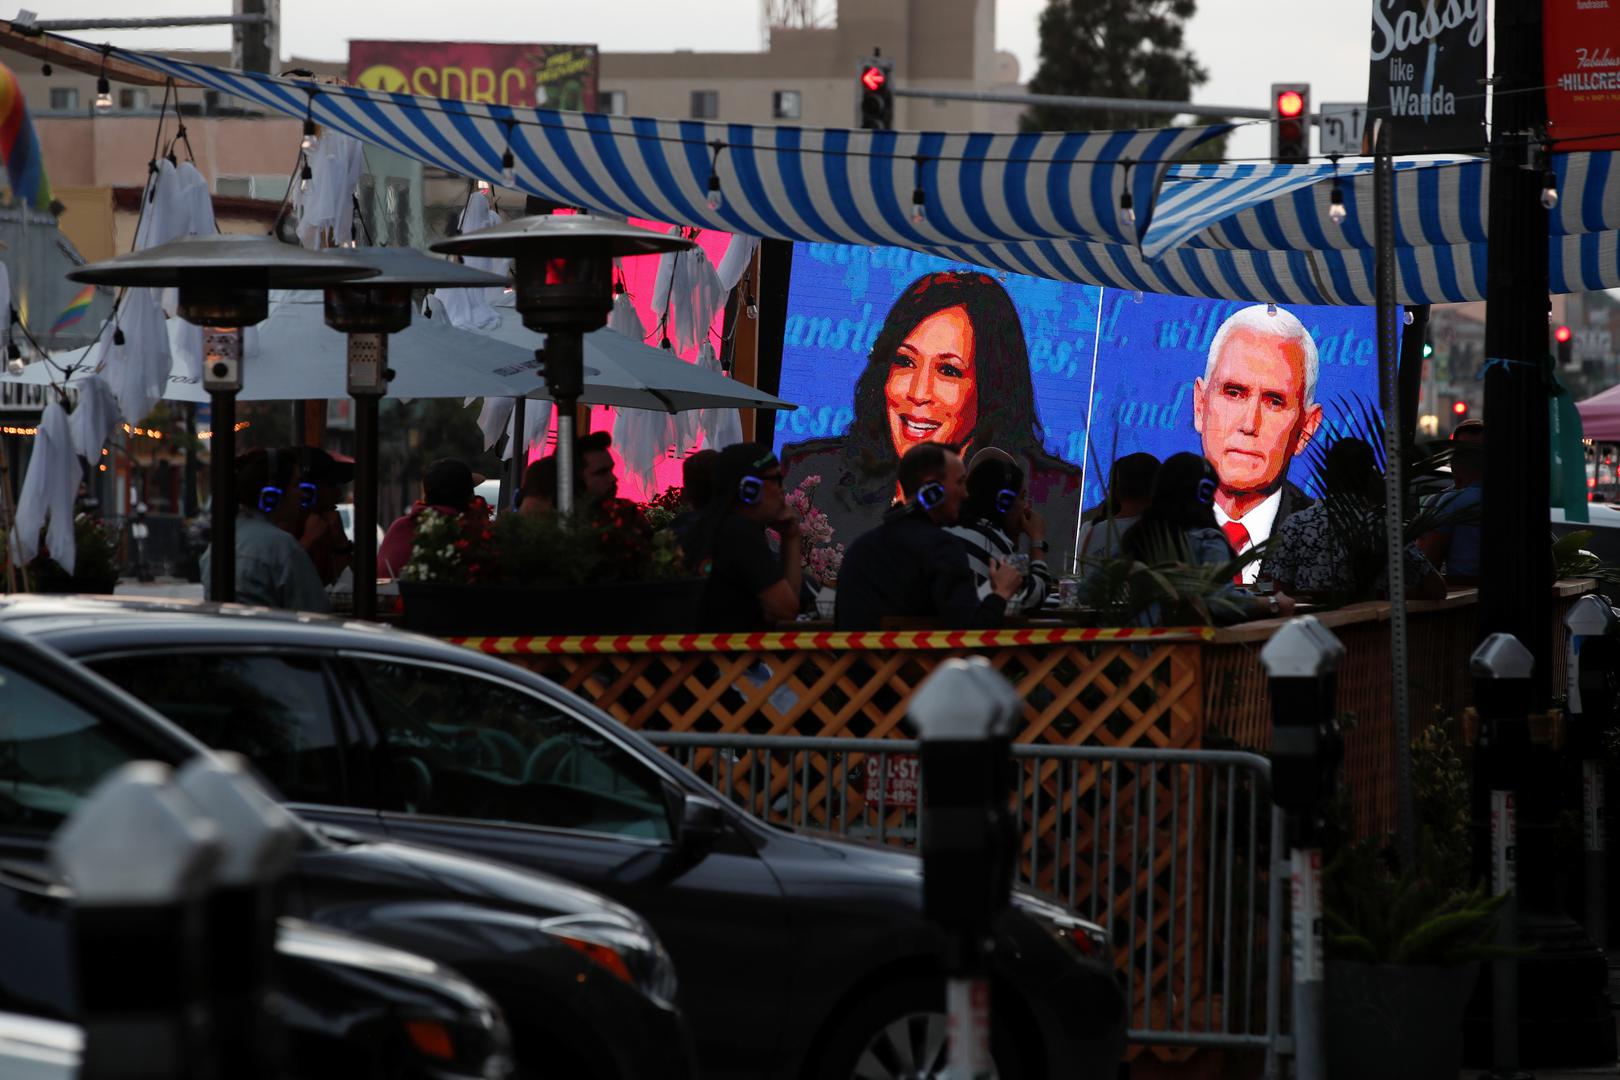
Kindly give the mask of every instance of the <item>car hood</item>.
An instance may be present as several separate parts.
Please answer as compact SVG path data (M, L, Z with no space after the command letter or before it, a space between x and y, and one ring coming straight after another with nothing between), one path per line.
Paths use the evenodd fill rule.
M499 863L426 846L394 841L365 839L347 830L319 827L320 844L300 866L300 873L352 881L371 890L397 889L400 893L422 898L474 900L483 905L542 918L560 915L593 914L611 910L639 923L641 919L630 910L594 892L543 873L512 868Z

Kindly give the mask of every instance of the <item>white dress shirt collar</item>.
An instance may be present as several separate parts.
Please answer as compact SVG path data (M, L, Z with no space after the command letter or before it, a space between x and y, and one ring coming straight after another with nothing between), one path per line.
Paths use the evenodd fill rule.
M1214 506L1215 515L1218 525L1224 527L1229 521L1238 520L1248 530L1249 540L1236 551L1240 555L1271 536L1280 508L1283 489L1279 488L1239 519L1231 518L1217 502ZM1244 584L1252 584L1258 577L1261 562L1257 560L1246 565L1241 573Z

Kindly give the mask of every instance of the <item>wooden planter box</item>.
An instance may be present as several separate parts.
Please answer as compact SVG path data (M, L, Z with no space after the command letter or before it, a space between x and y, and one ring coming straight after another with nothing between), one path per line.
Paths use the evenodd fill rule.
M691 632L695 630L704 580L696 578L577 586L529 587L460 585L401 581L404 627L438 636L479 636L582 635Z

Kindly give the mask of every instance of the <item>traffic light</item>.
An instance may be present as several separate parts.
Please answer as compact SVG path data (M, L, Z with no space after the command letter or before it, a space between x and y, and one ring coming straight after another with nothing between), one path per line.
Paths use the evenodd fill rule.
M1468 403L1463 400L1456 400L1452 406L1452 411L1454 415L1459 421L1466 418L1469 408Z
M1557 363L1561 366L1569 366L1573 361L1573 333L1570 327L1566 325L1558 325L1554 331L1554 335L1557 351Z
M1271 110L1272 160L1277 163L1307 163L1310 157L1310 85L1306 83L1273 83L1271 89Z
M858 67L857 104L857 123L861 129L890 130L893 124L894 102L892 83L893 62L883 58L875 51L873 56L862 61Z

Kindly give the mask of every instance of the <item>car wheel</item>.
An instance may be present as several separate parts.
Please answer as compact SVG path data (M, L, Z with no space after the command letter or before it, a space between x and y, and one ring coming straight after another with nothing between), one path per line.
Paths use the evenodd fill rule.
M947 1036L943 981L916 979L883 986L854 1003L829 1037L815 1080L928 1080L945 1075ZM998 1032L994 1033L992 1050L999 1080L1017 1080L1022 1075L1014 1048Z

